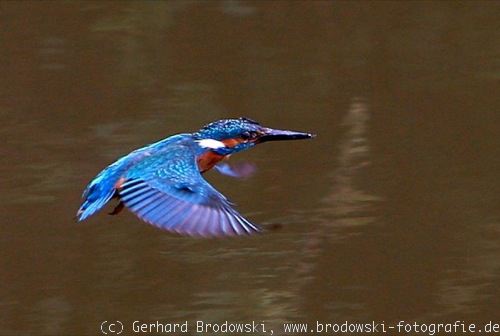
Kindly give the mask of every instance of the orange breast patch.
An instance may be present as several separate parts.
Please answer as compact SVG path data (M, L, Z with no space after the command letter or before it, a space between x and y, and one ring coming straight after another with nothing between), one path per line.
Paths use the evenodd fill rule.
M215 153L211 151L207 151L207 152L201 155L197 159L197 161L200 172L204 172L211 169L216 164L220 161L226 156ZM220 141L227 147L231 148L245 141L241 138L234 138L232 139L227 139Z
M124 177L120 177L117 182L116 182L114 187L116 188L114 189L120 190L123 184L126 180Z
M211 151L207 151L207 152L201 155L197 158L197 162L200 172L204 172L211 169L212 167L224 158L224 155L217 154Z

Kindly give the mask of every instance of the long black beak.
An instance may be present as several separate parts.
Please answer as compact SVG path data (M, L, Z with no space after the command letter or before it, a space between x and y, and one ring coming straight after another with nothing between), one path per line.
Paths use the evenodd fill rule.
M264 129L264 134L259 138L259 142L275 141L282 140L294 140L307 139L315 137L315 134L301 132L286 130L282 130L267 128Z

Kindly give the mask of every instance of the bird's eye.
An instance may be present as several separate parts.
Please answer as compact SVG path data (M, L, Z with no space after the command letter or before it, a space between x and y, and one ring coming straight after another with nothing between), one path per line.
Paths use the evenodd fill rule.
M246 132L245 132L241 134L241 138L244 140L255 139L257 136L257 132L251 132L253 131L249 132L248 131Z

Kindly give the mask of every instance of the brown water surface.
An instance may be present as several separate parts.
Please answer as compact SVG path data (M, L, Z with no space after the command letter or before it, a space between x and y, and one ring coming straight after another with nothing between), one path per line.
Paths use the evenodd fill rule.
M398 321L500 323L500 2L487 2L205 2L4 2L0 4L0 70L1 200L0 335L97 335L103 320L122 320L129 335L135 320L147 322L235 322L262 321L277 334L283 334L282 322L383 322L395 325ZM210 172L206 177L232 200L246 217L272 230L256 237L218 240L202 240L173 236L145 225L128 212L114 217L101 213L78 225L73 220L85 184L110 162L136 148L178 132L193 131L211 120L245 115L270 126L316 132L315 140L266 144L233 158L254 163L260 168L250 180L239 181Z

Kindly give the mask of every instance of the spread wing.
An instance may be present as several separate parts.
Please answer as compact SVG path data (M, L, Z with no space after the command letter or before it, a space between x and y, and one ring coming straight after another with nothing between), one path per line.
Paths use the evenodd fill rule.
M253 175L256 171L256 167L254 164L246 162L238 162L230 165L230 164L224 162L214 165L214 168L220 173L224 175L232 177L241 179L245 179Z
M143 220L160 228L186 235L197 236L217 236L250 234L259 231L259 228L244 218L235 210L227 199L204 179L199 172L194 151L189 144L175 144L168 147L163 154L158 153L143 159L130 169L125 176L125 181L121 186L119 194L123 203L134 213Z

